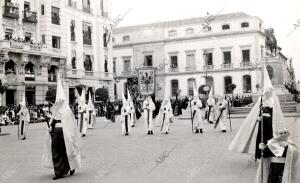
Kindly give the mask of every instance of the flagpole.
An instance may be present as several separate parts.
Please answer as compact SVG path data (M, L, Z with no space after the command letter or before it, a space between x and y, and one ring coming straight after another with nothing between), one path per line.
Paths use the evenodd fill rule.
M260 110L261 118L261 143L264 143L263 138L264 140L263 125L263 97L264 81L264 66L262 62L262 82L261 80L262 85L261 98ZM264 163L263 165L264 149L265 148L261 148L261 183L263 183L263 176L264 178L263 173L264 175L263 167Z

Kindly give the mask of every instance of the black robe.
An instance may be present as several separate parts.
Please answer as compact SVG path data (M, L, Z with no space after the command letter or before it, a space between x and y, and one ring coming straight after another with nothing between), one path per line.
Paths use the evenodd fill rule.
M273 138L273 130L272 126L273 108L267 107L266 106L263 110L263 113L271 116L270 117L264 116L263 117L263 143L266 144L267 144L267 141ZM261 122L259 122L258 133L257 132L256 144L255 157L259 159L261 158L261 150L259 149L259 145L261 142ZM269 151L271 150L265 149L264 152L264 158L272 157L274 155Z
M52 142L51 146L52 152L52 157L54 168L55 177L56 176L62 176L69 173L70 168L67 155L66 150L64 139L63 130L61 127L55 127L56 123L60 123L60 120L53 120L52 125L51 123L52 132L51 139L52 137Z

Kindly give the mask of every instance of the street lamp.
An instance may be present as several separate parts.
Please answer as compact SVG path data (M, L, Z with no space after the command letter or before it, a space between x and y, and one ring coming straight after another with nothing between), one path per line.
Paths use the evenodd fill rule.
M207 64L208 60L207 56L209 55L207 55L208 53L205 49L203 53L203 57L205 64L205 85L207 85L207 70L208 64L207 66L208 62Z

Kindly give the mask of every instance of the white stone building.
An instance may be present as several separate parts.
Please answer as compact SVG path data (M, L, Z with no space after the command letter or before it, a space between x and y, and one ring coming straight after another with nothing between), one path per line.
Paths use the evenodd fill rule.
M265 37L264 33L263 22L260 18L242 13L233 13L221 15L195 18L134 26L120 27L113 31L113 57L115 68L115 76L118 82L115 87L115 94L120 98L121 91L126 89L127 78L136 76L135 68L146 66L152 66L158 68L156 83L156 97L162 98L165 87L171 96L175 96L178 89L181 91L180 96L187 96L193 94L193 82L198 87L206 83L212 86L213 93L219 95L229 94L225 86L231 83L237 84L233 94L243 94L247 95L256 93L261 84L261 69L260 64L265 54Z
M94 93L97 88L106 87L113 92L112 83L113 78L112 71L112 63L111 54L112 44L108 42L108 33L105 34L104 27L108 26L111 20L111 4L110 0L1 0L0 3L0 66L0 78L8 87L8 91L4 92L2 99L2 105L14 104L18 104L22 97L25 91L28 104L37 104L46 103L45 99L45 95L48 90L55 87L57 71L63 78L63 83L67 97L74 102L75 86L84 85L86 89Z

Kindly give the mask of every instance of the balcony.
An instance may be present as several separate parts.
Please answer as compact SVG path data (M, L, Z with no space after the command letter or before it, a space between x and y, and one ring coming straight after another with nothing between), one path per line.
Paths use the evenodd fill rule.
M25 73L25 81L35 81L35 74L33 73Z
M222 69L226 69L233 68L233 64L232 63L228 63L226 64L222 64L221 67Z
M85 76L92 77L94 76L94 72L92 71L85 71Z
M90 39L83 39L83 44L90 45L92 45L92 40Z
M252 63L249 61L243 61L240 63L240 67L252 67Z
M8 5L4 6L3 18L4 17L15 19L19 19L19 8L12 5Z
M28 11L24 11L23 14L24 14L23 21L26 22L33 23L37 23L38 22L37 19L37 13L36 12Z
M203 70L210 70L214 69L214 65L204 65L203 68Z
M177 67L170 67L169 70L171 72L178 72L179 70L179 68Z
M196 66L191 66L193 67L185 67L185 71L187 72L191 72L196 71Z
M92 14L92 8L91 10L90 6L83 6L82 9L84 12Z
M37 51L41 51L43 46L40 44L28 43L12 40L0 40L0 47L5 48L21 49L25 51L30 51L28 50Z

